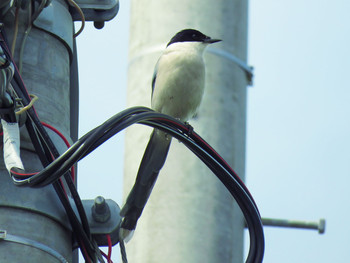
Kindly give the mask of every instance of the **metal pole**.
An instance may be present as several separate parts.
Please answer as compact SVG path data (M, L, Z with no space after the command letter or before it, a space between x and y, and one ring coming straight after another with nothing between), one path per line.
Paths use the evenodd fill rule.
M22 76L29 92L40 98L34 105L41 120L48 123L56 128L68 138L70 137L70 62L72 58L73 28L73 23L65 0L54 0L43 11L36 20L25 41L25 33L28 28L28 10L20 10L17 42L14 57L18 65L22 60L23 66ZM54 256L55 252L69 262L72 262L72 242L71 231L67 222L64 210L51 185L41 189L21 188L14 186L2 162L0 168L0 229L6 231L7 238L0 239L0 253L2 262L61 262ZM39 171L42 167L30 143L26 131L21 129L21 157L27 170ZM8 12L4 18L6 31L10 42L13 40L15 23L14 22L14 12ZM65 147L60 138L49 132L60 151ZM20 49L23 44L23 56L20 55ZM77 122L77 118L71 121Z
M247 16L248 2L243 0L225 1L159 1L133 0L131 4L131 11L129 59L128 106L143 105L150 106L151 82L154 66L166 44L175 33L185 28L194 28L212 37L223 39L223 43L209 49L206 54L207 70L206 89L203 101L196 118L189 121L195 130L207 140L231 165L244 180L245 168L246 100L247 72L250 68L245 66L247 51ZM173 140L167 160L139 222L133 239L127 244L129 262L228 262L241 263L243 259L243 236L244 222L241 212L228 192L208 169L189 151L181 144ZM126 197L135 179L140 161L151 131L149 128L137 126L126 131L126 143L124 197Z

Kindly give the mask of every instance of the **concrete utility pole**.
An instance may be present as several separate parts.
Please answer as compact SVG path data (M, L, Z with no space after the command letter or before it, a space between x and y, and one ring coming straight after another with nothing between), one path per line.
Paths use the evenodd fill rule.
M79 34L74 32L73 21L93 21L96 28L102 29L105 22L115 17L119 9L119 0L78 0L74 1L60 0L2 0L0 4L0 15L1 29L6 33L12 55L18 67L29 94L35 94L39 99L34 105L40 121L46 122L58 130L69 140L77 141L78 129L78 80L76 47L74 37ZM0 262L78 262L77 252L72 250L73 241L71 225L56 192L52 185L42 188L21 188L14 185L3 162L0 162ZM115 202L100 197L94 200L84 200L83 205L94 241L99 247L107 244L106 234L109 234L113 245L118 241L119 207ZM21 131L20 141L21 145L21 158L27 172L40 171L42 166L25 127ZM61 137L48 129L48 134L58 151L62 153L67 147ZM5 86L2 82L2 90L1 107L8 107L4 102ZM71 191L66 191L69 196ZM77 201L77 196L73 194Z
M194 28L214 38L220 38L224 41L208 48L205 58L207 65L206 91L197 118L189 121L195 130L216 149L244 180L245 170L246 103L247 73L244 69L247 54L247 19L248 2L243 0L219 1L158 1L132 0L131 6L129 65L128 106L143 105L150 106L151 92L151 80L155 64L166 44L175 33L186 28ZM228 192L212 173L183 145L174 140L171 146L167 161L160 175L150 198L139 221L134 237L127 245L129 262L228 262L241 263L243 259L243 237L244 221L240 210ZM134 182L137 172L151 129L139 126L128 129L126 135L125 181L124 188L126 197Z
M73 22L65 0L55 0L48 6L34 22L35 26L31 27L29 35L25 36L28 31L28 10L19 10L19 20L18 33L14 55L17 64L23 63L22 76L30 94L34 94L40 98L34 105L41 120L50 124L56 128L68 138L70 138L70 65L73 49ZM31 242L43 244L57 252L67 260L72 263L72 240L70 226L66 219L64 210L54 190L51 185L41 189L23 188L16 187L13 183L1 160L0 175L0 229L5 230L8 236L20 241L16 243L11 241L0 241L0 262L58 262L57 258L46 252L24 243L23 237ZM25 168L29 171L39 171L42 167L29 141L28 135L21 129L21 155ZM4 18L5 29L11 44L15 30L14 12L9 11ZM49 132L56 145L64 149L64 145L59 137ZM27 37L23 51L23 55L20 55L20 49L25 37ZM77 103L78 97L75 97L73 104ZM23 62L18 62L20 57ZM77 122L77 118L72 121Z

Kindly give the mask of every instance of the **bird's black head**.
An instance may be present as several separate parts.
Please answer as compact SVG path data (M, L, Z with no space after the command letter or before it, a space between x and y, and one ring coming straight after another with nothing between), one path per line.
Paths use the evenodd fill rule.
M204 35L204 34L197 30L191 29L184 29L176 34L170 41L167 45L168 46L174 43L181 42L201 42L209 44L221 41L222 40L217 39L213 39L208 36Z

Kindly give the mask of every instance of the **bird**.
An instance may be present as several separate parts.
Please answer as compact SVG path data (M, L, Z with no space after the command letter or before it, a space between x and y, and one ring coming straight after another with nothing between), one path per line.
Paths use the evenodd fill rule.
M156 64L152 80L151 107L154 111L169 115L184 122L186 122L195 115L203 96L205 84L205 63L203 57L204 51L208 45L221 41L220 39L214 39L194 29L184 29L174 35L168 43ZM164 132L154 128L140 164L135 183L128 196L125 203L120 212L122 219L119 234L120 239L127 241L130 239L157 179L159 172L165 163L171 142L171 136Z

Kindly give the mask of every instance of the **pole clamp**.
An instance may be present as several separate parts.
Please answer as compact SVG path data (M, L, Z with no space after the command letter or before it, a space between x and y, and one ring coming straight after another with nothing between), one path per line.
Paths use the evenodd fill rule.
M6 230L1 230L0 228L0 243L4 241L20 244L38 249L49 254L58 260L62 263L69 263L62 255L53 249L41 243L34 240L23 237L10 234L8 234Z

